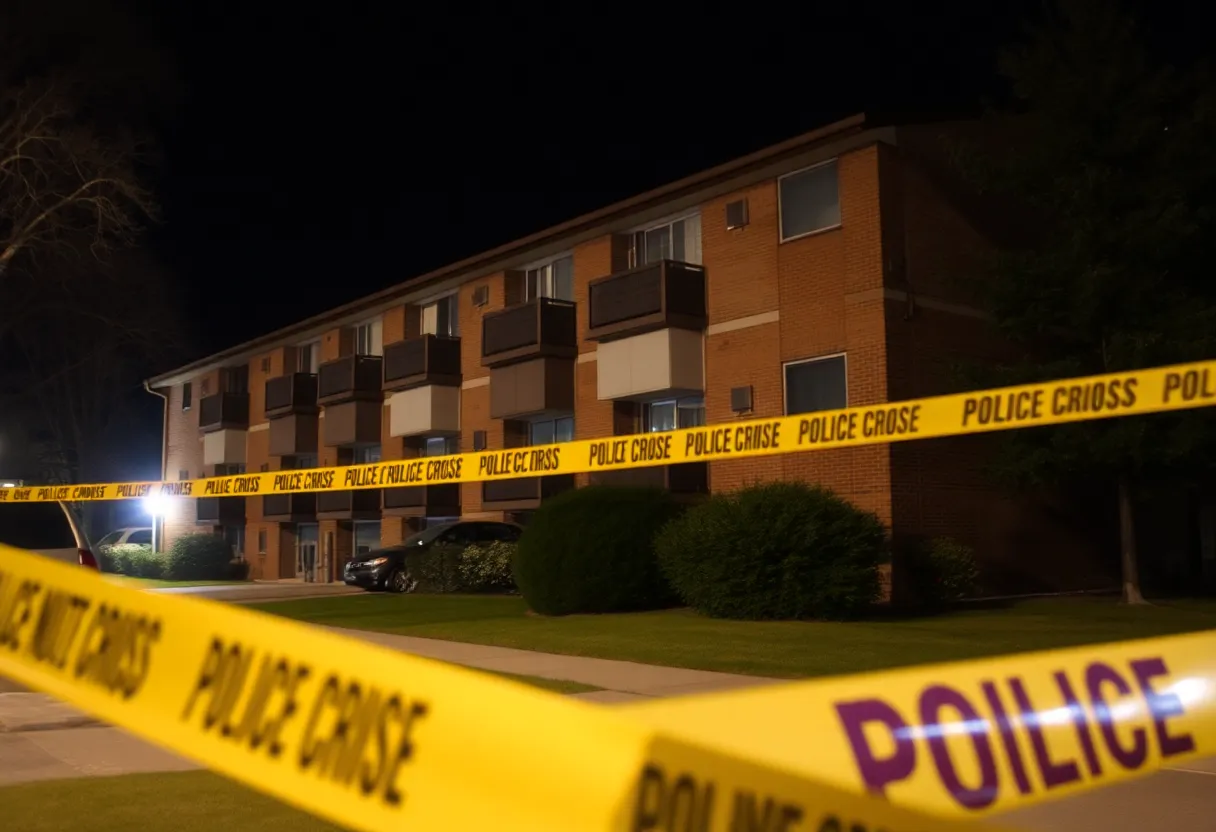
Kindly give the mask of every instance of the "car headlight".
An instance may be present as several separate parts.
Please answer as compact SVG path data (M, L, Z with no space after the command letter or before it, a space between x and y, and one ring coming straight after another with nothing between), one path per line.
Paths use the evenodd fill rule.
M380 557L367 562L367 565L372 566L378 566L383 564L388 561L388 557Z

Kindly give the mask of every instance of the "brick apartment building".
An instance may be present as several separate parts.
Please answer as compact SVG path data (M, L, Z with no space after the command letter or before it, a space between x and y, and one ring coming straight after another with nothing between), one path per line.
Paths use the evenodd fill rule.
M980 214L947 173L938 139L946 126L873 126L860 115L433 272L153 379L149 387L166 398L165 479L324 466L582 439L882 402L945 392L953 360L996 354L1000 347L957 276L966 274L989 243ZM881 517L897 537L948 534L974 543L991 571L1028 587L1084 585L1092 566L1079 538L1037 508L1008 499L988 487L980 469L985 439L963 438L601 474L603 481L653 483L687 495L727 491L755 481L784 478L820 482ZM256 578L334 580L353 553L400 541L426 523L460 516L522 519L552 494L586 483L582 475L367 491L194 500L175 506L164 520L164 540L203 529L220 531L245 555Z

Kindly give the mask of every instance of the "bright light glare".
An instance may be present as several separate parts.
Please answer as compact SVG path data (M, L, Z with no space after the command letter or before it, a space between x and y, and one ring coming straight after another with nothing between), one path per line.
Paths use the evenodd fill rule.
M5 488L15 488L16 484L12 482L3 482L5 483L0 483L0 487Z
M142 503L145 511L150 515L154 517L164 516L168 514L172 505L171 499L165 495L156 494L143 498Z

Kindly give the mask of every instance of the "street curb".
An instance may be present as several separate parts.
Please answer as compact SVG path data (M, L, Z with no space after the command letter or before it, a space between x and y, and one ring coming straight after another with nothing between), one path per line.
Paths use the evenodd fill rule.
M102 727L107 724L91 717L80 716L45 722L34 722L10 726L0 722L0 734L16 734L48 731L87 727Z

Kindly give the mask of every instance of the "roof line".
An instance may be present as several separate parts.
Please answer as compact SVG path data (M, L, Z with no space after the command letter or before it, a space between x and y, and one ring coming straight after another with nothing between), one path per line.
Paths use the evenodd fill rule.
M650 205L675 198L683 192L703 187L830 137L863 131L867 123L867 116L862 113L832 123L747 155L640 194L473 256L398 283L372 294L192 362L148 379L148 385L155 387L174 377L245 354L273 347L295 333L305 332L329 321L340 319L381 304L418 287L476 269L480 266L553 240L640 210Z

